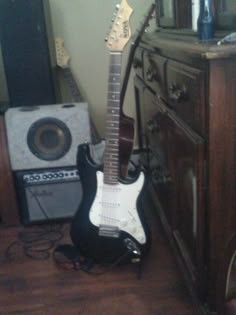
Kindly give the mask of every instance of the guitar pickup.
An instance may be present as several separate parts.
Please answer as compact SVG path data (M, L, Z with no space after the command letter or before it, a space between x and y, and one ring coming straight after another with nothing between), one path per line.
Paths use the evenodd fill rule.
M106 225L100 225L99 228L99 236L110 237L115 238L119 238L120 234L120 231L118 227Z

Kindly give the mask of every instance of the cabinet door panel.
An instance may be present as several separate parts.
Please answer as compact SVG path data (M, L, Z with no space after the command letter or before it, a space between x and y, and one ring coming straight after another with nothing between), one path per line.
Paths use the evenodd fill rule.
M171 176L170 167L170 160L168 140L168 133L165 114L157 110L157 106L155 109L155 113L152 117L152 119L148 121L146 132L150 151L149 162L151 173L153 187L158 200L159 206L164 213L167 221L162 223L166 224L165 228L171 231L173 227L174 210L176 206L175 203L175 198L173 181Z
M203 273L204 233L204 208L203 204L204 200L204 140L192 131L173 114L169 113L167 121L168 145L169 165L172 179L174 184L175 198L175 207L174 217L172 222L173 226L173 234L177 244L190 273L193 275L197 273Z
M152 129L147 125L147 131L150 149L152 156L150 162L153 184L161 210L167 223L167 232L171 231L173 237L183 260L187 267L192 279L196 280L197 274L203 274L204 266L203 262L204 230L204 209L203 205L204 191L204 140L194 132L160 101L156 100L156 112L153 116L151 122ZM203 285L198 281L200 288Z

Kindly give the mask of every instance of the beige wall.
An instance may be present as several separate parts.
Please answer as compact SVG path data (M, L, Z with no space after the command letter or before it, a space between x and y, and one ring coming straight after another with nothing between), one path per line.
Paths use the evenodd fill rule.
M66 49L71 57L71 62L70 64L83 95L89 104L91 115L100 133L104 136L104 117L106 110L106 97L108 73L109 52L105 44L104 39L110 28L112 15L118 2L114 0L50 0L54 33L53 35L63 37ZM130 22L132 33L134 34L152 2L151 0L129 0L129 4L134 10ZM132 75L131 73L129 86L126 97L124 109L127 114L134 117L134 99L132 81ZM124 70L128 55L129 46L127 46L123 55L123 68Z
M88 101L91 115L101 135L104 136L104 123L106 108L106 97L108 73L109 52L105 44L104 39L110 28L112 16L116 5L120 1L112 0L50 0L53 29L55 37L62 37L64 40L65 47L71 58L70 65L84 98ZM132 33L134 34L152 2L151 0L129 0L129 4L134 10L130 22ZM124 109L127 114L133 117L135 116L133 83L132 81L133 73L131 73L130 80L125 101ZM0 80L2 88L0 92L0 98L5 99L8 95L4 83L4 78L1 71ZM123 70L124 70L128 55L129 49L129 44L123 54ZM150 25L155 25L153 21ZM0 62L0 69L2 67Z

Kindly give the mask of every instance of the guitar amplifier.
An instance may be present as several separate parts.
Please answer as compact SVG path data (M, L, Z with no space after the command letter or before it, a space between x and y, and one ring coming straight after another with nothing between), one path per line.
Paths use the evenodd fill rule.
M73 217L79 206L82 198L82 188L79 175L76 167L68 167L64 168L44 169L37 170L23 171L16 172L15 175L17 190L20 212L20 217L22 224L27 225L38 223L49 223L69 219Z

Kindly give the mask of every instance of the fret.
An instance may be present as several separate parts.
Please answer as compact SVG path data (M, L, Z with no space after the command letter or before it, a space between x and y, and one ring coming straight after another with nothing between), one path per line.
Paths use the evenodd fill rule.
M109 150L108 152L107 150L107 154L111 154L115 152L117 152L117 146L113 151L111 147Z
M109 161L114 161L114 162L119 160L119 155L117 154L113 154L109 153L108 155L108 153L104 155L104 161L107 163L111 162Z
M115 117L112 116L111 119L109 119L106 123L107 126L110 126L119 127L119 119L117 119L117 116Z
M119 127L119 119L113 120L115 119L110 119L112 120L107 120L107 124L109 124L118 125ZM118 116L117 114L116 118ZM113 116L112 115L112 117L113 117Z
M119 126L117 127L109 125L110 126L106 126L105 129L107 134L107 138L109 138L109 135L118 135L119 137Z
M109 116L113 117L114 116L115 117L120 116L119 113L120 112L119 109L110 109L107 114L108 118Z
M117 140L118 142L119 138L119 131L118 129L116 133L110 131L109 133L107 132L106 131L107 135L107 139ZM107 150L108 149L110 145L108 142Z
M113 160L114 161L118 159L119 157L118 153L107 153L107 155L106 153L104 159L107 160L105 159L109 160Z
M115 151L109 148L109 151L106 151L106 155L110 154L110 155L115 153L116 154L116 152L113 152ZM116 159L118 157L118 153L116 156L115 154ZM118 145L118 147L119 147L119 146Z
M113 122L109 122L106 127L106 129L109 133L109 130L117 132L115 131L118 130L119 132L119 122L117 121L111 121Z
M116 131L118 135L119 133L119 127L114 127L116 126L109 124L111 125L106 126L107 133L108 132L114 134L115 133L116 135Z
M106 179L108 178L104 177L104 183L107 184L113 185L117 184L117 181L115 177L114 179L112 178Z
M113 167L109 167L109 169L107 166L107 170L106 174L113 175L113 176L117 174L117 167L111 168Z
M109 163L113 162L111 163L118 163L116 164L118 167L119 163L118 159L111 159L113 160L108 159L104 159L105 162L107 166L105 166L109 168L109 164L110 165Z
M107 115L107 116L110 122L110 120L116 121L119 121L119 115L118 114L114 115L116 114L109 114L111 115Z
M113 127L109 125L110 126L106 126L105 129L105 131L107 135L106 137L107 139L111 138L113 139L118 136L119 138L119 126L118 128L113 126Z
M108 173L107 171L104 175L104 178L108 179L117 180L116 176L118 175L118 172L112 173Z
M120 113L120 102L119 101L109 100L108 103L110 110L119 110Z
M107 111L107 114L115 114L119 115L120 113L120 107L118 106L112 107L110 106ZM116 103L115 104L116 106Z
M119 137L119 128L114 129L108 128L106 126L105 130L107 134L107 138L109 138L110 134L112 136L116 136L112 138L114 139L116 137L117 137L117 141Z
M109 69L110 71L109 76L113 74L117 74L119 77L120 75L119 71L121 67L121 64L113 64L111 65L110 65Z
M107 132L107 139L110 139L117 140L118 142L119 138L119 132L115 133L111 133L110 131L109 135ZM109 147L109 144L108 145Z
M120 102L119 99L120 93L117 93L109 92L107 97L109 101L110 103L110 101L116 103L118 103L116 101Z
M119 98L118 98L120 95L120 93L115 91L111 92L109 90L108 95L109 98L110 96L113 100L114 97L118 99L119 101Z
M114 129L114 132L117 128L119 132L119 122L116 118L116 120L114 120L111 122L106 124L106 128L109 133L110 128L111 130Z
M108 166L109 164L110 168L114 167L115 169L118 165L118 160L113 160L115 161L108 161L107 164Z
M120 85L116 84L108 84L109 89L110 87L109 91L110 93L115 92L119 93L120 91Z
M115 178L118 174L118 171L116 170L113 171L109 168L107 168L105 175L107 178L112 177L114 180Z
M117 140L107 139L107 143L109 146L109 147L114 145L118 146L119 144Z
M72 95L73 101L78 102L84 101L83 100L83 99L77 85L76 85L74 80L73 75L70 68L65 68L63 72L65 78L68 83Z
M119 95L115 96L117 95L111 94L113 95L108 95L108 101L111 105L113 103L114 106L118 106L117 105L120 107L119 105L120 103L118 96L119 98Z
M116 151L118 152L112 152L112 153L108 151L107 150L106 148L104 155L105 160L108 156L109 154L109 158L112 159L112 158L117 159L119 157L118 150Z
M114 91L109 91L108 94L108 98L115 99L115 100L119 100L120 93L119 92L120 89L117 90L119 91L116 91L112 90Z
M108 135L108 138L110 134L114 135L118 135L119 137L119 127L110 126L106 126L106 128L105 129Z

